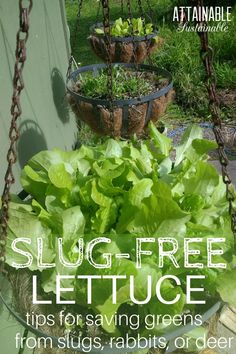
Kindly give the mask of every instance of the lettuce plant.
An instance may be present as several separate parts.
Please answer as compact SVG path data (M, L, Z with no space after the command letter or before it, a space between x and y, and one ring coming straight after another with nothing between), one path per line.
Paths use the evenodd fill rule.
M56 241L59 236L63 239L65 257L70 263L76 259L78 252L78 238L82 237L85 243L98 236L106 236L112 238L112 243L96 250L96 259L99 263L104 252L119 253L129 252L131 259L114 259L111 269L95 269L87 264L70 269L70 275L99 275L103 274L134 275L136 282L135 290L137 298L142 299L146 291L146 278L149 273L155 279L162 275L175 274L182 280L181 286L175 286L168 280L162 290L166 298L171 298L178 292L182 295L179 303L168 306L157 302L154 295L148 304L135 307L127 299L128 284L126 279L120 280L117 290L117 305L112 303L111 289L105 286L103 281L96 283L93 289L93 303L89 306L92 311L105 315L111 315L119 311L130 313L136 312L143 318L147 313L176 315L191 310L193 313L199 311L198 306L187 306L185 299L185 276L191 270L181 267L173 270L173 264L168 261L162 269L157 268L157 255L154 251L151 257L145 257L142 268L137 270L135 266L133 240L139 236L160 238L164 236L177 238L180 245L185 237L200 237L204 240L208 237L224 237L223 254L217 256L217 260L227 263L227 269L192 269L191 274L202 274L206 276L204 297L211 302L221 298L236 307L235 287L236 281L235 259L233 252L233 243L224 184L221 177L216 170L208 161L208 152L217 147L214 142L203 139L201 129L196 126L189 128L185 133L178 147L173 147L171 139L159 133L151 123L150 128L150 140L129 142L109 139L102 145L94 147L82 146L76 151L43 151L34 156L25 167L22 173L21 182L24 189L31 197L24 202L14 197L11 203L7 257L8 264L25 260L23 255L14 253L10 246L12 241L20 237L29 237L33 240L30 245L23 245L22 249L30 251L35 260L30 267L31 272L39 270L36 260L37 251L35 239L40 236L44 242L43 262L55 262L56 266L52 269L41 270L41 287L45 294L55 292L55 275L68 274L68 270L59 263ZM74 287L74 292L64 293L65 299L76 298L79 305L85 306L86 281L74 284L74 279L68 279L62 284L66 287ZM104 330L111 333L122 332L122 328L117 328L114 323L108 327L104 326ZM207 257L204 251L199 255L195 255L193 260L204 262ZM184 252L181 247L178 256L179 265L184 263Z
M111 28L111 35L116 37L135 36L143 36L152 34L154 32L154 28L152 23L145 23L143 19L141 17L139 18L135 18L124 20L120 18L114 21L114 23ZM101 28L96 28L94 33L100 34L104 34L104 30Z

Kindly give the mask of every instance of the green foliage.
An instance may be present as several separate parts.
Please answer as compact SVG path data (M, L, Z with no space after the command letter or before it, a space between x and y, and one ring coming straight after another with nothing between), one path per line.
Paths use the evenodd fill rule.
M235 6L232 13L231 22L229 22L228 26L228 30L225 32L211 33L210 38L211 42L211 46L213 47L215 53L215 57L216 61L217 61L223 65L224 63L228 63L235 67L236 65L235 60L236 62L236 43L235 39L236 33L236 6Z
M217 79L217 86L220 88L235 89L236 87L236 65L234 68L231 63L227 63L227 62L223 64L219 62L216 62L215 64L215 68Z
M70 31L70 38L71 44L74 43L73 53L76 60L83 65L94 64L92 63L98 62L98 59L94 57L94 54L91 48L88 44L87 38L90 32L90 27L96 23L97 19L97 13L99 2L92 0L87 0L83 2L80 20L79 21L79 28L77 28L78 1L65 0L67 19ZM117 18L121 15L120 10L120 3L115 1L112 5L111 14L112 18ZM102 17L100 12L100 19L102 22ZM75 37L76 37L76 41L74 42Z
M153 25L152 23L145 23L145 21L141 17L124 20L120 17L118 20L117 18L111 28L111 35L116 37L133 36L131 35L138 36L143 36L147 35L152 34L154 30ZM104 30L101 28L96 28L95 31L98 34L104 34Z
M154 56L154 60L156 65L164 67L172 73L174 80L174 86L176 90L176 96L177 102L187 114L206 117L208 116L208 98L204 83L205 75L203 65L200 59L200 46L199 39L196 33L192 33L186 32L180 33L168 24L160 29L160 35L165 40L164 45ZM236 15L235 10L230 23L228 32L209 33L209 40L211 45L214 50L214 66L216 74L217 84L217 88L235 88L236 76L236 62L235 57L236 49L235 45Z
M208 107L207 94L204 84L204 74L199 54L200 46L199 39L196 33L177 33L172 20L174 6L188 6L188 0L150 0L152 13L145 2L144 7L145 13L151 15L151 22L157 25L160 31L160 35L165 41L162 49L158 50L154 56L154 61L157 65L165 68L173 74L177 103L180 108L176 106L172 107L171 118L178 120L193 119L197 117L205 120L208 116ZM228 32L209 33L210 43L214 50L215 67L218 85L219 89L235 88L236 48L236 42L235 38L236 28L236 15L234 10L232 20L229 24L229 28ZM84 4L76 50L78 60L84 64L93 63L97 60L91 51L86 41L90 26L96 22L96 8L93 0L87 0ZM70 1L66 0L67 11L72 37L77 10L76 2L72 6ZM114 2L111 7L111 19L118 19L121 15L119 2ZM232 116L231 110L225 107L223 118ZM137 19L140 15L138 10L134 5L133 10L133 16ZM205 3L213 4L213 0L210 0ZM235 6L235 1L230 5Z
M136 74L135 72L130 70L126 70L119 66L115 66L113 69L113 92L114 98L118 99L122 99L139 96L140 94L145 95L150 93L153 89L153 83L145 78L144 73L140 72ZM107 86L108 74L106 69L101 70L97 76L95 76L91 73L79 77L79 85L81 94L87 97L100 98L108 98L108 90Z
M225 273L223 274L225 275L220 276L217 282L218 284L218 290L221 295L223 301L230 303L235 307L236 305L236 289L235 285L236 281L236 270L234 269L235 270Z
M200 46L198 36L194 33L178 33L175 29L174 31L167 27L163 27L160 32L160 36L165 40L163 48L154 55L154 61L157 66L164 67L172 73L174 82L174 86L176 90L176 98L177 102L184 110L196 115L203 115L207 111L208 103L207 94L204 83L204 71L203 64L201 63L199 54Z
M219 284L218 279L224 279L224 269L192 269L191 274L206 275L204 300L219 298L218 290L222 297L231 303L235 292L231 291L235 286L235 270L231 270L233 255L233 240L228 212L228 205L225 195L225 185L214 167L207 162L207 153L212 149L216 148L216 144L203 139L201 130L196 126L187 130L176 151L176 157L172 162L170 155L173 149L171 140L158 132L151 123L150 128L151 140L134 143L107 139L104 144L94 147L82 146L77 151L65 152L58 150L40 152L31 159L23 171L21 180L23 188L30 194L31 199L25 202L14 199L10 206L9 239L7 246L7 262L22 261L22 257L18 259L10 246L10 242L19 237L30 237L33 243L26 248L33 254L34 260L31 270L37 269L36 256L36 237L43 237L46 247L42 262L56 262L56 268L41 270L42 286L45 292L55 291L55 274L68 275L68 270L59 263L56 242L58 236L62 237L66 261L73 263L78 258L77 239L83 237L85 245L94 238L103 235L111 239L112 243L98 249L94 257L97 262L101 261L102 253L130 253L131 260L113 258L112 268L104 270L96 269L86 262L76 268L70 268L70 275L104 275L117 274L135 277L135 297L142 300L146 291L147 275L152 275L154 281L164 274L177 274L172 262L167 262L162 270L157 267L157 254L154 248L151 257L144 257L142 268L137 270L135 266L135 237L153 237L157 238L165 236L175 237L181 244L184 237L203 237L201 255L196 255L194 261L206 262L207 258L205 240L209 237L226 237L226 243L222 246L223 254L216 259L227 263L227 281ZM181 287L174 287L168 280L163 284L162 293L163 297L173 299L178 291L181 296L180 302L167 307L156 300L154 291L150 303L136 308L142 319L145 313L166 314L179 314L190 309L185 303L185 277L189 270L182 267L184 254L181 246L176 256L180 265L178 273L182 283ZM94 283L91 310L110 316L125 305L127 314L133 313L134 307L129 304L129 279L125 279L117 283L117 304L112 303L111 288L106 286L102 280ZM77 283L72 279L67 279L61 286L74 288L74 292L64 293L65 299L76 298L77 305L86 306L86 281ZM108 327L104 325L105 330L111 333L123 330L112 324Z

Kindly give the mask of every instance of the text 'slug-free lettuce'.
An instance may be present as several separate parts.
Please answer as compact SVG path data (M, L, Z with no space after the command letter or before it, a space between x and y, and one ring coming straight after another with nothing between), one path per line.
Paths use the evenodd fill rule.
M41 270L41 285L45 293L55 291L55 278L57 274L75 276L61 282L63 287L75 290L62 293L66 300L75 299L78 305L86 306L86 280L75 281L77 276L86 275L126 275L117 282L116 303L113 303L112 291L104 279L94 282L92 292L93 301L89 306L92 311L105 315L112 315L121 309L127 313L138 312L142 318L147 313L165 314L180 314L187 310L196 311L198 305L188 305L186 301L186 274L205 275L203 295L205 299L217 299L220 295L224 301L236 306L236 272L233 268L235 261L233 253L233 240L228 213L228 205L225 195L225 185L216 170L208 161L208 152L217 147L216 143L203 139L201 129L195 126L187 129L178 147L174 148L171 139L159 133L151 123L150 128L151 140L132 142L109 139L102 145L94 147L82 146L78 150L67 152L57 150L40 152L32 158L24 168L21 179L22 186L30 195L30 199L23 202L16 197L12 198L10 213L7 250L7 261L9 265L25 263L26 257L24 253L18 253L13 250L12 243L19 238L28 238L30 242L23 242L17 246L24 252L30 253L32 258L28 268L32 271ZM175 267L169 258L162 267L158 267L158 248L155 242L145 244L151 255L142 258L142 267L138 270L136 265L135 240L141 237L158 239L165 237L174 238L178 244L178 251L175 256L179 266ZM155 293L155 287L152 288L150 301L146 304L136 307L132 306L129 296L129 276L133 276L135 284L135 298L143 300L147 291L147 279L151 274L154 285L160 277L169 274L177 276L180 280L180 285L173 284L170 278L163 282L161 292L164 299L172 299L179 293L179 302L170 305L158 302ZM104 254L129 254L129 259L113 257L111 267L104 269L95 268L86 262L78 260L81 249L97 237L106 237L112 241L94 249L93 259L98 264L105 263ZM206 242L209 237L224 238L221 254L214 258L215 263L226 263L228 269L208 268ZM184 238L200 238L201 242L190 246L200 251L191 257L194 262L204 264L203 268L186 269L184 257ZM37 237L43 245L42 263L55 265L46 269L39 269L37 258L38 250ZM77 267L68 268L61 264L58 246L59 237L63 243L63 257L67 264L79 263ZM104 330L115 334L119 329L112 323L108 326L104 325Z

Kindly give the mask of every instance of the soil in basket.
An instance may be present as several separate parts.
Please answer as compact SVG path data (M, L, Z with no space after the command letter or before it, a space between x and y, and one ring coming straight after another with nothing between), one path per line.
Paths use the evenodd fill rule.
M133 99L148 95L159 90L168 84L168 80L159 76L154 73L145 71L136 71L128 69L118 68L113 68L113 99ZM74 85L73 90L83 96L98 99L109 99L110 95L108 92L107 85L108 76L106 68L100 72L100 74L95 77L90 73L82 77L78 77L77 81Z
M167 106L174 98L174 91L172 90L160 97L152 100L150 94L157 92L169 84L169 80L165 77L158 75L154 72L139 69L137 72L133 69L129 68L123 68L118 65L113 67L113 79L112 102L111 99L111 94L108 89L108 80L107 69L102 69L95 77L91 72L83 75L78 75L77 80L73 85L71 89L80 96L79 100L69 93L67 97L73 111L78 118L88 124L93 131L99 135L128 138L135 134L142 137L149 121L156 122L165 112ZM124 119L124 113L123 108L118 106L116 100L127 100L125 101L127 111ZM131 100L136 98L138 102L143 96L147 96L144 102L133 104ZM150 100L152 102L148 120L147 116ZM82 97L92 100L87 102ZM97 100L103 100L102 104Z

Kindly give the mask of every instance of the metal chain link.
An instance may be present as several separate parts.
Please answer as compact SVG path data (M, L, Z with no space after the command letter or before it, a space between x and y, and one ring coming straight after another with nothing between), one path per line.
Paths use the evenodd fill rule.
M127 0L128 16L128 17L130 21L130 25L132 36L133 55L136 72L138 69L138 63L136 50L135 37L134 29L132 21L133 19L132 9L130 0ZM137 74L138 76L138 73Z
M107 95L110 105L109 104L110 113L110 117L111 125L114 126L114 107L113 102L114 98L113 91L113 75L112 54L112 50L111 29L110 8L109 0L101 0L102 6L103 17L104 39L106 48L106 52L107 76L107 89L108 97Z
M222 124L220 116L219 102L217 97L216 90L216 78L213 66L213 49L209 45L208 32L197 31L201 42L201 49L200 54L205 68L206 74L206 85L209 96L209 106L213 123L213 129L218 146L219 160L221 165L222 175L223 180L226 186L226 197L228 201L229 205L229 212L231 219L231 227L234 237L234 245L236 251L236 209L234 206L235 197L234 195L232 183L228 170L229 161L225 152L223 132L222 131ZM198 0L197 3L199 7L203 7L203 0ZM203 21L201 24L206 25Z
M111 30L110 15L110 11L109 0L101 0L102 4L103 16L104 38L106 47L106 57L108 74L107 79L107 85L108 97L111 101L111 105L112 105L113 97L113 82L112 61L112 55L111 50L112 52L111 44L112 46L111 37Z
M6 273L5 267L6 255L7 232L9 216L9 204L11 199L10 194L10 190L15 181L13 170L13 167L17 160L16 145L19 138L19 131L17 125L17 120L20 116L22 112L20 101L21 92L24 88L24 83L22 74L26 57L26 44L29 34L29 15L33 5L33 0L28 0L28 7L23 7L23 0L19 0L19 9L20 13L19 20L19 29L16 36L16 42L15 61L13 83L13 90L11 110L10 110L12 118L9 132L10 146L7 155L7 162L8 164L5 176L5 184L1 200L2 200L1 216L0 221L1 225L0 244L0 273Z
M148 36L146 28L146 20L144 11L142 3L142 0L137 0L138 5L140 12L143 23L144 30L145 36L145 41L147 53L147 57L150 64L151 65L153 66L153 61L150 55L150 40L148 40Z
M139 77L139 72L138 74L139 67L137 55L137 51L136 53L137 47L136 48L135 38L134 27L132 22L133 18L132 9L130 0L127 0L128 15L129 21L130 19L130 23L132 38L132 42L133 52L134 64L136 72L136 78L138 81ZM140 87L138 85L138 99L140 99L141 95Z
M76 17L76 22L72 40L71 43L71 54L69 60L67 72L66 76L67 78L68 79L71 73L72 67L72 66L74 63L77 67L77 63L75 59L75 48L77 40L80 23L79 19L80 20L83 3L83 0L79 0L78 5L78 11Z

